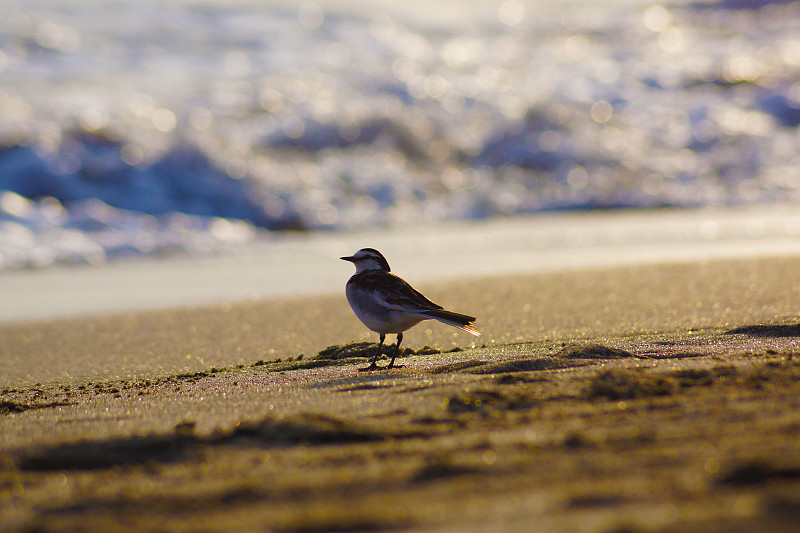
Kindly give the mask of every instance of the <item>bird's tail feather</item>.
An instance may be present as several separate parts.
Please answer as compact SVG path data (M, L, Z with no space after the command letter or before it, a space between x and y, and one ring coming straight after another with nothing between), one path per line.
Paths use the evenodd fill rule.
M471 316L444 310L426 310L420 313L420 314L428 318L431 318L460 329L476 336L480 336L480 332L471 324L477 319Z

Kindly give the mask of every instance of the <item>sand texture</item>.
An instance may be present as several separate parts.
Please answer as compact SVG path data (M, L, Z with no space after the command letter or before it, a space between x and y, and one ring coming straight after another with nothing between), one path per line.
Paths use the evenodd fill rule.
M89 531L241 531L245 532L402 531L682 532L797 531L800 515L800 329L797 317L800 259L782 258L592 270L483 279L420 286L425 294L450 309L476 315L483 336L477 339L442 325L426 322L406 334L402 369L361 373L376 339L357 322L341 295L63 320L5 324L0 329L0 528L10 532Z

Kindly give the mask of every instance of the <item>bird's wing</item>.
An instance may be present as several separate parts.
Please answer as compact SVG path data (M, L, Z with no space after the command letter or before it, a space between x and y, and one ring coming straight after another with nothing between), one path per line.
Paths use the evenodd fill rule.
M384 273L387 277L382 279L380 285L384 290L380 290L376 291L376 297L383 302L386 306L406 310L439 310L443 308L428 299L418 291L411 286L403 279L391 273Z

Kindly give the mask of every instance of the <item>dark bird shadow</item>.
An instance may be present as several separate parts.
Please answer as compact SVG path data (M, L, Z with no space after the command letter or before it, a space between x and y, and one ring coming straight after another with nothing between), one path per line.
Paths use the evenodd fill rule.
M741 334L759 337L770 337L774 338L793 337L800 337L800 324L790 324L786 325L751 325L739 327L725 332L727 334Z

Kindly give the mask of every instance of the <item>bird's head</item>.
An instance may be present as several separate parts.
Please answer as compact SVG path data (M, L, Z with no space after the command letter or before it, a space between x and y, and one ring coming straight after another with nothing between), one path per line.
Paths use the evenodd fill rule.
M340 257L340 259L354 263L356 269L356 273L372 270L378 270L388 272L390 271L390 267L388 263L381 253L372 248L364 248L356 252L353 256Z

